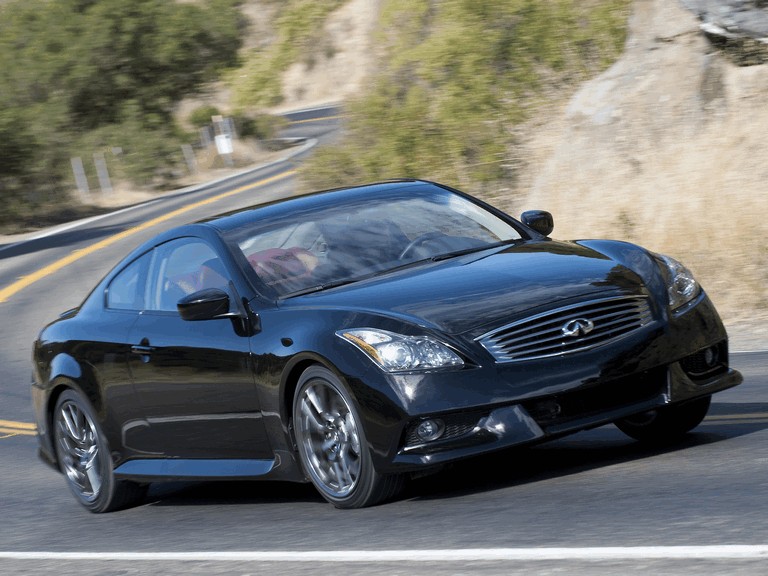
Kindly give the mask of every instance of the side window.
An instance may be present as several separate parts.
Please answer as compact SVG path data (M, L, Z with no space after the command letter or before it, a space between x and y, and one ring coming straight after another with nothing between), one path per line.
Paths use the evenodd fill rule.
M108 288L106 298L106 304L108 308L122 310L142 310L145 306L145 300L147 273L151 256L151 252L138 258L126 267L113 279Z
M151 275L152 281L147 309L162 311L177 311L177 302L186 295L208 288L226 288L229 278L221 261L216 253L207 243L195 238L185 238L169 242L157 247Z

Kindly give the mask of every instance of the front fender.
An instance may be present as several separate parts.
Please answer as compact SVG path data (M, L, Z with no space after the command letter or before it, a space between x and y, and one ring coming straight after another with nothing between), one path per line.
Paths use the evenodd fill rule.
M647 288L659 302L667 301L667 286L659 268L658 262L648 250L640 246L628 242L612 240L579 240L575 243L591 249L610 258L636 273L640 277Z

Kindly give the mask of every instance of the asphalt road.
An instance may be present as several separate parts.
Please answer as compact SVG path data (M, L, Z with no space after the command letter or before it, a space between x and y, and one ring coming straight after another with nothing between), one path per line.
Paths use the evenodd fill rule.
M59 312L78 304L92 285L125 253L161 228L294 192L289 165L279 164L217 184L169 196L159 201L73 227L20 245L0 245L0 389L0 574L320 574L615 574L767 574L768 565L768 353L736 354L731 361L746 377L743 385L715 396L709 418L683 442L667 448L646 448L628 439L610 425L544 445L474 460L411 483L401 500L365 510L339 511L324 502L308 485L252 482L156 485L145 505L104 516L85 512L68 493L63 478L36 459L34 437L18 423L32 423L29 395L30 345L40 327ZM291 129L322 136L332 119Z

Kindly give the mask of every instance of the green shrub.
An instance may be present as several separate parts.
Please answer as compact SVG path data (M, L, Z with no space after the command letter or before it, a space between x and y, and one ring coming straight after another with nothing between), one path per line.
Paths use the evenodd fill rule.
M278 13L274 22L275 31L277 38L270 46L253 50L244 56L242 67L230 74L229 82L233 89L237 106L242 108L253 107L267 107L279 104L282 100L281 74L292 64L302 60L309 63L315 56L316 45L324 45L323 52L330 53L331 49L328 44L321 41L323 23L329 14L344 3L344 0L285 0L277 3Z
M268 114L256 114L248 115L241 113L232 115L238 135L243 138L254 138L260 140L269 140L275 138L278 131L287 123L282 117Z
M479 188L507 187L515 176L515 162L509 152L514 145L514 130L540 102L563 97L582 80L604 69L621 53L625 40L630 0L447 0L437 3L426 0L384 0L377 42L386 53L366 93L348 108L347 136L342 143L312 156L302 172L307 187L332 187L345 183L345 178L360 181L396 177L427 177L466 187Z
M222 115L218 108L212 105L205 105L197 108L191 112L187 120L193 126L197 128L202 128L211 124L213 116Z

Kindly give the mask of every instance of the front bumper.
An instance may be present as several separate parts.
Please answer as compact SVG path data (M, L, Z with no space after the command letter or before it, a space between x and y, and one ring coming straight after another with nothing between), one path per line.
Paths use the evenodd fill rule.
M405 413L399 438L374 451L377 469L386 472L415 470L509 447L535 443L606 424L636 414L709 395L737 385L742 381L741 375L728 366L727 334L710 300L702 293L696 304L677 316L657 318L654 322L618 342L583 353L510 364L482 361L464 370L443 373L395 376L389 384L400 399ZM445 424L446 433L438 440L419 442L414 429L423 419L440 418ZM702 359L715 357L713 364L702 368Z
M487 410L464 413L469 421L475 420L473 425L464 427L462 432L445 440L407 445L400 449L392 461L392 469L415 469L452 462L465 458L511 447L537 443L607 424L629 416L707 395L735 386L742 382L742 374L730 368L703 381L695 381L688 377L678 362L668 367L630 379L608 382L591 387L532 399ZM413 434L406 434L406 438L413 438Z

